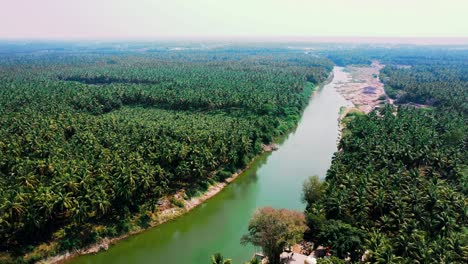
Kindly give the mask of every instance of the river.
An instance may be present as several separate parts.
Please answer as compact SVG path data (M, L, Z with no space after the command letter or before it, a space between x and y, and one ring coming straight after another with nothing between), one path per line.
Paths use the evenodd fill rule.
M69 262L76 264L145 264L149 263L162 264L203 264L210 263L210 255L220 251L226 258L232 258L234 264L242 263L248 260L258 249L248 246L242 246L239 242L241 237L247 230L248 221L256 208L265 206L302 210L306 207L301 201L302 183L310 176L317 175L323 178L330 165L333 154L337 149L336 143L338 136L338 119L340 107L350 104L334 88L344 79L343 68L335 67L332 82L319 89L312 97L300 120L296 129L283 139L278 150L272 153L265 153L256 160L253 165L217 195L188 213L176 219L119 242L107 251L79 257Z

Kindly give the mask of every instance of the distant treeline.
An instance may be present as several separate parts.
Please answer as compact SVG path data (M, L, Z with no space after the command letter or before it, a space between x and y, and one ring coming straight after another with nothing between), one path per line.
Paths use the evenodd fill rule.
M270 142L276 137L294 127L316 84L326 80L334 64L329 60L295 52L278 52L274 55L259 51L253 54L233 50L228 52L176 52L172 55L130 55L106 56L90 53L64 55L60 53L8 56L0 60L0 250L14 256L22 256L44 241L54 240L57 246L46 252L30 254L23 261L33 261L55 252L84 246L106 236L114 236L129 231L129 218L138 213L147 221L147 213L158 210L157 199L184 189L189 196L217 181L221 181L246 164L262 150L261 144ZM222 59L213 60L214 55Z

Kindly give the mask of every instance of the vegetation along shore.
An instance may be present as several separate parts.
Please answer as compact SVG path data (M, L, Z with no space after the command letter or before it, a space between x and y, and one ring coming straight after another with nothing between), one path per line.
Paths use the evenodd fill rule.
M0 148L3 153L0 164L2 176L1 256L2 262L17 261L32 262L67 252L86 253L105 248L108 243L167 220L206 199L219 190L231 176L262 152L262 144L266 145L295 126L315 86L326 79L333 66L330 60L292 52L277 53L274 58L259 50L252 56L251 51L225 52L227 53L179 52L176 58L170 52L146 56L121 54L116 56L83 54L28 56L12 55L2 59L0 75L4 88L1 94L1 132ZM96 244L87 250L75 251ZM208 190L208 196L201 195Z

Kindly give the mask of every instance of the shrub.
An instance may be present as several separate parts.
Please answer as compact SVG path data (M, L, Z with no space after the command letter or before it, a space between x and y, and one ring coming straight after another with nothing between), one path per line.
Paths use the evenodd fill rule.
M171 197L170 200L170 202L174 205L178 207L183 208L185 207L185 203L184 205L183 201L180 200L175 198L176 197Z
M151 218L147 215L149 214L143 214L139 217L138 224L141 228L147 228L149 227L151 222Z
M121 219L117 224L116 229L118 233L118 234L122 234L126 233L131 229L131 225L127 219Z
M330 220L326 222L322 230L319 234L318 240L322 244L331 246L331 250L339 257L345 257L348 252L351 253L352 259L356 260L360 255L360 248L362 243L363 231L339 220Z

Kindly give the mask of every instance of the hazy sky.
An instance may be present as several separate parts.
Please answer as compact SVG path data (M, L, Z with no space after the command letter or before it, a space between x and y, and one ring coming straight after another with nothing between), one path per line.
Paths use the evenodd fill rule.
M153 39L163 37L231 37L235 36L256 37L288 36L295 37L319 36L426 37L468 37L468 0L0 0L0 38L65 39L111 39L144 38Z

